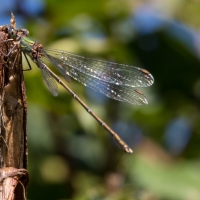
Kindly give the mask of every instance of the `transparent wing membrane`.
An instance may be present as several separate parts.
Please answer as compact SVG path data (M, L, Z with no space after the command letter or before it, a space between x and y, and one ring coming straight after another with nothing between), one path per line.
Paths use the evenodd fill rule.
M44 52L45 57L49 58L49 59L54 65L55 66L59 67L61 71L60 70L60 74L62 70L67 76L66 72L70 69L69 68L78 70L76 71L85 74L87 74L92 77L96 79L117 85L124 85L134 87L146 87L152 85L154 81L153 76L146 70L140 68L127 65L110 62L106 61L93 59L84 57L67 52L64 51L54 50L45 49Z
M146 97L138 90L134 87L146 87L151 85L154 81L153 77L150 73L143 69L115 63L87 58L66 52L61 52L53 50L48 50L48 52L43 52L44 56L49 60L62 75L65 79L69 80L69 76L80 82L84 85L89 87L94 90L103 94L110 98L121 101L133 104L140 105L148 103ZM65 59L64 55L69 55ZM51 52L51 55L47 53Z
M53 77L49 72L49 71L46 70L46 66L44 69L44 63L40 62L38 62L39 66L40 69L42 74L43 80L45 84L49 90L53 95L54 96L58 96L58 89L56 81Z
M116 100L125 102L138 105L146 104L148 103L146 98L141 92L136 89L129 86L123 85L117 85L113 83L107 82L97 78L95 78L89 74L88 74L81 72L75 68L72 68L66 64L65 67L60 67L62 64L63 66L62 61L48 55L48 59L53 63L57 63L54 65L59 72L64 76L66 73L70 76L84 85L91 88L92 89L105 95L108 97Z

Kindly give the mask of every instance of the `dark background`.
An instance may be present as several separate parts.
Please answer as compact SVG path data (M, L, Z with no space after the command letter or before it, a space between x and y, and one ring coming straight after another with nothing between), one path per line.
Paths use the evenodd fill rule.
M128 155L119 148L105 130L59 85L59 96L54 98L44 85L38 68L34 65L32 71L24 72L28 104L28 129L30 182L28 188L28 199L42 199L103 200L200 200L200 150L200 77L200 64L199 60L200 40L199 28L200 24L200 2L196 0L185 1L171 0L162 1L158 0L151 1L109 0L45 0L7 0L2 3L0 9L0 25L9 24L11 10L16 15L18 28L25 28L29 30L30 36L48 48L64 50L89 57L113 61L144 68L151 72L155 79L155 84L148 88L139 88L145 94L149 102L148 106L134 106L112 100L87 88L73 80L67 84L106 122L131 146L134 152L132 155ZM24 68L28 67L24 59ZM54 70L53 65L48 65Z

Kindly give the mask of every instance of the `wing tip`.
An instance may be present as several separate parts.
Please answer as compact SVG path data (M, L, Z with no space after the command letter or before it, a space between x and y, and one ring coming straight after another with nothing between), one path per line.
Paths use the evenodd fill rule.
M152 85L154 82L154 78L152 74L148 71L145 69L140 69L142 73L143 72L145 75L145 77L148 81L149 85Z

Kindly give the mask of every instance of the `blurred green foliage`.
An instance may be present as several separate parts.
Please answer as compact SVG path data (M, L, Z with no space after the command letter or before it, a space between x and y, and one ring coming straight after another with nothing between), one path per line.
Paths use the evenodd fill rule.
M30 182L28 189L28 199L38 199L113 200L200 200L199 156L200 128L199 122L200 116L199 100L200 95L199 78L200 70L198 52L194 53L189 46L167 33L169 27L161 29L146 35L139 34L130 25L128 20L146 1L110 0L99 0L95 1L83 0L45 0L46 8L43 14L33 19L27 20L27 28L30 32L31 37L42 43L45 47L69 51L78 54L94 58L98 58L145 68L154 75L155 83L152 87L141 89L149 101L149 105L139 107L118 102L106 98L86 88L74 80L67 84L106 122L113 127L118 124L116 131L131 145L134 151L133 155L127 155L117 146L106 132L64 89L59 86L59 97L53 97L43 84L40 72L35 66L31 72L25 72L25 82L27 91L28 109L29 166ZM199 13L200 5L199 1L192 0L187 2L175 1L152 1L148 6L155 6L161 10L160 15L173 21L179 20L183 24L196 30L200 27ZM170 123L178 123L177 119L183 119L189 124L190 130L186 133L191 135L184 135L184 131L176 130L169 141L173 148L167 145L166 136ZM185 146L178 152L173 150L185 141ZM199 44L194 41L193 48ZM180 39L183 33L178 32ZM182 123L181 127L188 124ZM24 67L28 66L24 61ZM53 66L49 65L54 71Z

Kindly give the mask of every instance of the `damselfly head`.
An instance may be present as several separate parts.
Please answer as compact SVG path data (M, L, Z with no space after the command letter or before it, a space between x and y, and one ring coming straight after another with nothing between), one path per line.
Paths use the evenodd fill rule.
M25 29L15 29L10 26L8 29L9 38L14 39L19 39L23 36L27 36L29 33L29 31Z
M26 29L17 29L16 24L16 22L14 14L11 12L11 16L10 25L8 28L8 32L10 40L11 39L19 39L23 36L27 36L29 33L30 32Z
M9 27L8 32L9 38L14 39L18 38L17 37L18 30L11 27Z

